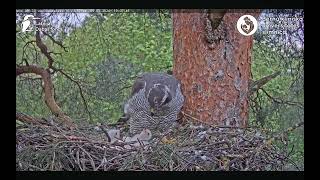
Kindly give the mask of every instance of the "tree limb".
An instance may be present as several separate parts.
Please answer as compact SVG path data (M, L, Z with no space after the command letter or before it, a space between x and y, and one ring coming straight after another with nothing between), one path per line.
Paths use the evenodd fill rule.
M47 46L43 43L41 38L40 35L40 31L36 31L36 44L40 49L43 54L47 57L48 61L48 67L51 68L52 68L53 63L54 61L52 57L48 51L48 50ZM36 12L36 16L39 17L41 17L39 12ZM36 20L37 24L40 24L40 19L38 19Z
M276 72L270 75L264 77L256 81L252 81L251 79L251 82L249 84L249 95L250 95L259 90L260 88L271 80L275 78L279 75L280 75L281 72L279 71Z
M51 68L52 68L52 65L54 61L52 57L48 51L47 47L42 41L40 37L40 32L38 31L36 31L36 44L40 49L43 54L47 57L48 61L48 67Z
M16 112L16 120L17 120L28 123L33 124L41 124L40 121L40 120L26 114L20 112Z
M16 69L16 77L21 74L26 73L34 73L41 76L42 80L44 84L44 98L45 102L53 114L66 125L71 128L75 128L76 127L71 118L65 114L57 104L54 98L54 94L53 85L51 77L49 70L39 66L35 65L30 65L28 66L17 66Z

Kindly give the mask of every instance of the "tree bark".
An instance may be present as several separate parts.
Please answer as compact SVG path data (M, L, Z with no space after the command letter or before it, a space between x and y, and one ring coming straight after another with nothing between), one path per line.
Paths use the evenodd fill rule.
M246 13L237 13L220 11L215 12L211 11L205 12L195 11L173 10L173 42L174 62L173 73L182 82L182 90L185 97L185 103L183 109L183 113L187 114L205 123L219 125L239 126L243 127L246 126L248 118L248 92L249 80L251 77L251 54L253 42L252 36L244 36L239 33L236 27L237 21L240 17Z

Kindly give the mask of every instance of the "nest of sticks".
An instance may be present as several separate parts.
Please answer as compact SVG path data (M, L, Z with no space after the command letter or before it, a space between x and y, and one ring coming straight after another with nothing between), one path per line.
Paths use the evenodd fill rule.
M96 130L96 126L88 124L78 125L78 128L74 130L67 130L55 124L41 124L35 125L25 124L17 126L16 130L16 170L20 171L29 170L42 171L40 170L94 171L106 171L110 170L123 171L153 171L157 170L168 171L202 171L245 171L284 170L285 165L290 161L290 152L283 147L283 142L281 136L270 136L258 128L239 128L223 126L213 126L186 121L186 123L160 136L152 138L149 144L130 148L124 148L127 143L120 141L109 143L105 133ZM105 128L117 128L121 129L121 133L125 133L128 128L124 125L111 126L106 125Z

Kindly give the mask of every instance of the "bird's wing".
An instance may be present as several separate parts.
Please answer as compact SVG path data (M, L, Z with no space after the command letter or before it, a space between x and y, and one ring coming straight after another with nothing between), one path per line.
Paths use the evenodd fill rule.
M145 87L145 79L144 81L143 76L138 76L132 87L132 91L131 96L133 96L137 93L142 89Z

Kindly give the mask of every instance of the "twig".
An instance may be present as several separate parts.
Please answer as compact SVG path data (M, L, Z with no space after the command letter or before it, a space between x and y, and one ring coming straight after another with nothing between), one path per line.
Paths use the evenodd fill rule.
M44 31L42 31L42 33L50 38L53 42L54 43L58 45L62 48L63 48L65 52L69 52L65 49L67 49L67 47L63 46L62 42L57 41L50 35Z
M53 69L58 72L59 72L65 76L65 77L73 82L78 86L80 94L84 104L86 112L88 113L90 121L91 119L92 121L92 117L87 104L86 100L85 100L82 88L79 82L71 77L71 76L66 73L61 69L58 69L54 67L51 69Z
M272 97L269 93L265 92L267 91L262 88L260 88L267 96L269 98L275 102L281 104L285 104L290 105L297 106L302 109L304 109L304 106L299 102L287 101L277 98Z
M53 156L51 166L51 170L54 170L54 166L55 156L55 150L53 150Z
M91 161L90 160L91 165L93 168L94 169L95 169L95 165L93 160L90 154L91 153L88 153L85 149L78 145L79 148L84 152L85 152L90 159Z
M28 45L33 43L37 41L31 40L33 41L30 41L26 42L24 46L23 45L22 59L24 62L25 60L27 67L29 64L28 62L24 57L25 54L26 48Z
M39 170L44 171L44 169L43 169L31 164L28 164L29 167L32 167Z

